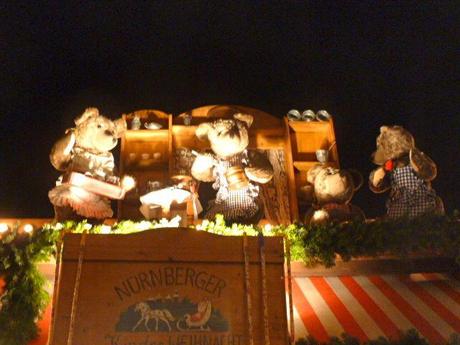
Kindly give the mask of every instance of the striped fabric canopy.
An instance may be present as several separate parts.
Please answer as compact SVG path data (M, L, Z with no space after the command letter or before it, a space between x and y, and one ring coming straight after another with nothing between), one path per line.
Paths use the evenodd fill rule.
M439 274L413 274L404 276L390 275L366 276L315 277L293 278L293 292L296 338L311 335L321 341L325 341L331 336L339 336L345 332L362 340L376 339L380 336L395 338L399 332L414 328L432 343L438 343L446 341L452 333L460 333L460 282L450 277Z

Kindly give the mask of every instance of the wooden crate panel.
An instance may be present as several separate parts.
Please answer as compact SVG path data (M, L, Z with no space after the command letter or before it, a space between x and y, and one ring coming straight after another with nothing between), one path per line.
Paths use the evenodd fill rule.
M249 148L254 149L283 149L285 144L284 132L282 126L275 128L249 129ZM210 149L209 141L205 140L200 140L196 137L195 133L197 126L188 126L174 125L172 131L173 143L173 147L184 147L196 150L203 150Z
M211 148L207 140L200 140L196 137L195 133L197 126L173 126L172 133L173 148L186 148L198 151L203 151Z
M162 344L166 345L219 344L225 345L236 344L244 345L249 344L248 318L246 299L243 241L242 237L224 237L186 229L152 230L134 235L87 235L85 250L81 249L81 234L71 234L65 237L61 265L61 270L50 345L73 344L103 345L122 344ZM285 295L283 239L278 237L265 238L268 327L268 332L271 344L288 344ZM250 312L253 322L254 345L265 345L264 308L261 290L262 277L259 242L257 238L247 238L250 263L250 293L252 304ZM82 264L78 270L79 258Z
M298 153L302 153L313 154L309 160L316 160L315 151L319 149L328 149L332 143L328 138L325 132L310 131L312 132L296 132L293 136L293 146L294 152Z

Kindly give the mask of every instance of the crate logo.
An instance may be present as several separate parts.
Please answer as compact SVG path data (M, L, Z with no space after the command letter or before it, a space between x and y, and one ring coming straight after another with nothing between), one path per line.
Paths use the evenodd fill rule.
M129 332L133 333L142 332L227 332L229 329L228 321L224 318L218 309L214 308L210 299L204 298L195 303L186 297L181 298L177 293L172 297L168 296L164 298L159 297L140 302L130 306L125 311L121 313L119 320L115 328L116 332Z

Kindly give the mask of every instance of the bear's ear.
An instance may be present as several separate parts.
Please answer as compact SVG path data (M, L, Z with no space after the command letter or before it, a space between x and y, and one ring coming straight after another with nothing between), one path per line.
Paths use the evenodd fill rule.
M114 136L117 138L121 138L127 129L127 125L126 121L123 117L113 121L113 122L115 126L115 132Z
M208 136L209 131L213 130L214 128L214 127L213 123L206 122L199 125L195 133L197 137L201 140L205 140Z
M87 108L83 114L75 119L74 121L76 126L78 126L90 118L99 116L99 112L97 108Z
M245 123L247 123L246 124L248 128L252 125L253 121L253 116L248 114L247 114L238 113L233 115L234 119L241 121Z
M388 126L381 126L380 129L380 133L383 133L387 131L388 130Z
M422 179L426 181L431 181L436 178L437 173L437 169L436 165L429 156L428 156L421 151L414 147L415 148L411 149L409 154L411 167L412 167L418 176Z

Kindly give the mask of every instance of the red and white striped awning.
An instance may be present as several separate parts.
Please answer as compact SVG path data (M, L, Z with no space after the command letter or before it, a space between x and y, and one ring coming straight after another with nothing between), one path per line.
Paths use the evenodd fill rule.
M460 333L460 282L451 277L440 274L413 274L409 275L342 276L338 277L325 277L319 276L292 278L296 339L310 335L321 341L327 341L330 336L339 336L345 332L362 340L376 339L380 336L395 338L399 332L414 328L432 343L444 342L454 333Z

